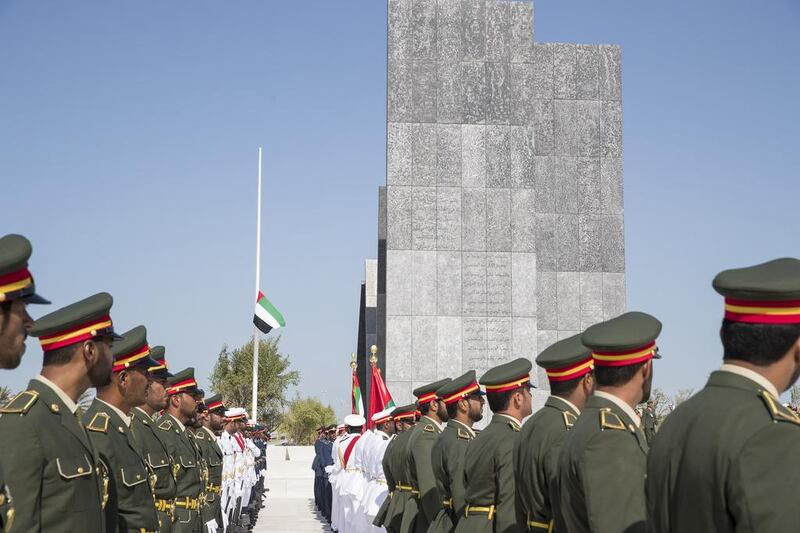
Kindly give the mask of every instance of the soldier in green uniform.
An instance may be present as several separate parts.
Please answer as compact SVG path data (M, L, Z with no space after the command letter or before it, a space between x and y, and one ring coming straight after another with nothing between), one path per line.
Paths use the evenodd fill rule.
M208 530L207 523L214 520L220 530L222 526L220 507L220 499L222 479L223 459L223 453L217 441L217 434L222 431L224 420L224 413L227 408L223 405L221 395L217 394L206 399L204 417L201 418L203 424L194 432L195 442L200 450L206 464L208 474L204 492L206 501L201 501L201 521L206 532Z
M70 533L77 532L100 533L105 531L103 512L103 480L97 454L80 421L77 400L90 386L101 387L110 383L112 366L111 341L117 337L109 314L114 300L108 293L100 293L46 315L35 322L29 334L38 337L44 353L42 372L30 381L27 390L19 394L0 410L0 465L5 475L5 480L14 498L15 519L10 532L45 531L49 533Z
M406 448L407 479L411 488L411 497L406 503L400 529L401 533L425 533L442 506L442 497L437 488L431 461L431 450L448 418L446 408L436 394L437 389L450 382L450 377L417 388L413 392L422 415L409 436Z
M163 415L158 421L156 427L159 437L166 446L171 459L176 485L176 496L172 503L174 507L174 518L171 531L175 533L197 533L201 531L199 511L199 498L202 490L200 461L193 441L188 435L186 424L196 416L196 402L193 395L197 388L193 368L188 368L177 373L167 381L168 404Z
M25 349L25 340L33 322L26 308L30 303L48 304L47 300L36 294L34 280L28 269L28 261L32 252L31 244L25 237L11 234L0 238L0 369L13 369L18 367ZM13 499L5 483L2 468L0 468L0 531L10 530L14 517Z
M645 435L648 445L650 445L655 434L656 426L656 418L654 410L654 404L652 401L648 401L642 412L642 423Z
M796 502L800 484L800 468L794 458L800 448L800 418L779 402L779 394L792 386L800 373L800 259L784 258L750 267L723 271L713 281L713 288L725 298L725 312L720 334L723 347L723 366L711 374L705 387L693 397L679 405L664 421L654 439L648 460L646 490L648 530L656 533L677 532L737 532L741 533L797 531L800 526L800 508Z
M145 403L148 383L148 368L156 364L151 358L144 325L138 326L123 334L123 339L112 343L112 353L114 360L111 384L97 388L97 396L84 414L83 419L88 435L109 475L108 500L105 509L106 532L111 533L124 532L155 533L159 526L150 485L150 474L133 440L130 428L131 421L130 414L133 407Z
M399 407L394 411L392 417L394 421L396 435L387 447L382 463L389 493L385 505L385 514L383 508L377 513L374 525L383 525L389 533L395 533L399 532L405 505L411 495L411 489L407 480L407 467L405 450L408 440L415 425L418 411L416 403Z
M431 461L438 491L442 499L442 507L430 526L429 533L453 533L459 517L463 516L464 506L464 485L463 481L464 461L467 445L476 435L472 428L473 424L481 420L485 393L481 390L476 378L475 371L469 371L439 388L436 393L446 407L448 415L447 425L433 446L431 453Z
M513 467L513 450L520 433L521 421L532 413L531 383L529 374L533 364L528 359L520 358L488 370L479 380L486 390L486 398L493 413L493 417L487 427L468 444L464 460L465 503L464 516L459 519L456 529L456 533L515 533L517 529L515 510L515 483Z
M557 525L563 523L566 531L577 533L601 531L634 533L645 530L644 490L646 458L648 448L639 418L634 411L635 406L649 398L653 374L652 359L660 357L655 342L661 330L661 323L652 316L638 312L630 312L590 327L582 335L581 342L592 351L596 389L565 438L558 464L560 505L555 508Z
M567 531L563 524L555 524L553 508L559 502L558 483L558 459L565 436L577 419L594 389L592 356L590 350L583 345L579 334L560 341L543 350L536 360L537 365L545 370L549 380L551 394L544 407L533 415L523 426L514 453L514 466L517 495L516 506L518 529L522 532L526 531L546 533Z
M154 415L166 408L168 401L166 386L167 379L171 377L165 358L165 348L161 346L153 346L150 355L158 365L148 368L150 380L145 403L131 409L131 431L133 440L151 473L151 485L159 522L159 533L170 533L174 514L173 501L176 495L176 486L172 471L171 458L155 427Z

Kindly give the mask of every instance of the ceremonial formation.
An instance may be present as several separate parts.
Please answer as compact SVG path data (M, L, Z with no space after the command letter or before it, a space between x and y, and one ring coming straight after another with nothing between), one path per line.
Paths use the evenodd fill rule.
M51 303L37 293L28 262L33 251L30 242L21 235L8 235L0 239L0 368L10 370L20 365L27 336L37 337L43 351L41 372L31 380L25 389L0 408L0 530L4 533L33 532L243 533L251 530L263 505L266 435L262 426L247 418L244 408L226 407L220 394L205 398L191 367L171 374L163 346L150 346L144 325L119 335L110 316L114 300L108 293L98 293L32 321L27 305ZM96 388L96 396L86 411L81 413L76 402L88 388Z

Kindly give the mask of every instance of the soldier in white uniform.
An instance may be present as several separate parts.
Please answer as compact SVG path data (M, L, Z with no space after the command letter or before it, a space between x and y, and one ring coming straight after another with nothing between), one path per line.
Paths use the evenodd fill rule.
M326 467L333 490L332 523L332 528L343 533L349 531L347 528L348 524L347 520L352 511L349 507L349 499L342 492L342 487L346 485L349 474L346 470L354 445L361 436L361 430L366 421L361 415L352 414L345 417L344 424L347 431L333 442L332 453L333 465Z
M225 531L236 533L239 528L238 524L232 524L233 518L238 516L238 505L237 501L241 484L241 472L243 471L244 455L243 445L239 441L240 436L238 433L246 418L246 411L242 408L232 408L225 412L226 423L219 440L220 446L224 454L223 463L223 475L221 500L223 525Z

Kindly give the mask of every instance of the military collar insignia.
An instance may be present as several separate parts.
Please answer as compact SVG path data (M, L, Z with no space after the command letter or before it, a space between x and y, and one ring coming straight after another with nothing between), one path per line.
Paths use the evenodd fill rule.
M615 413L609 408L602 408L599 412L599 417L601 430L610 429L617 430L628 431L629 429L622 420L620 416Z
M472 437L469 432L460 428L457 428L457 436L459 439L468 440L472 440Z
M800 425L800 417L796 414L782 405L767 391L761 391L760 396L766 405L774 422L789 422Z
M107 413L101 412L97 412L86 426L86 429L91 431L103 433L107 433L110 417Z
M164 430L164 431L168 431L172 429L172 423L171 421L167 419L162 422L162 423L158 425L158 428Z
M424 428L423 426L423 431L425 432L436 433L436 430L432 424L425 424Z
M571 428L577 420L579 418L575 414L570 411L562 411L561 413L566 428Z

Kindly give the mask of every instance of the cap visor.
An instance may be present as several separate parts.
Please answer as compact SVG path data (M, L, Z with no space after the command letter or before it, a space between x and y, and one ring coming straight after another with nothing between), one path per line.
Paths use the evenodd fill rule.
M27 304L43 304L47 305L52 303L50 301L35 293L21 299Z
M655 352L652 357L654 359L661 359L662 357L662 356L659 352Z

